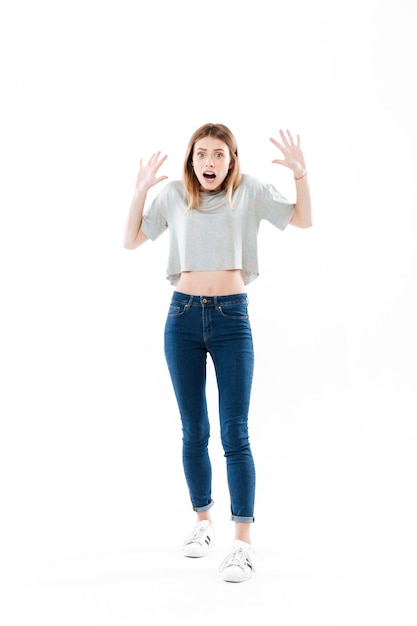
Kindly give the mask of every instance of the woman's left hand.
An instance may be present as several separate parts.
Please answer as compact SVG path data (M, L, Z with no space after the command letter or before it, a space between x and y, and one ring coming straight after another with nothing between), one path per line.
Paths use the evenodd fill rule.
M283 159L276 159L271 162L286 166L294 172L294 177L303 176L306 172L306 167L303 153L300 146L300 138L297 134L297 142L295 143L289 130L286 131L286 136L283 130L279 131L281 137L282 143L281 143L270 137L270 141L283 153L284 157Z

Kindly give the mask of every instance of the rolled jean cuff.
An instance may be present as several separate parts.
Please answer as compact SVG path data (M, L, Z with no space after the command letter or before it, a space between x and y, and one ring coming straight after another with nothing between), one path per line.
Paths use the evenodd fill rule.
M255 517L253 516L249 517L245 517L237 516L232 515L230 519L235 522L242 523L254 523L255 519Z
M205 512L210 509L211 509L214 504L214 501L212 500L211 499L210 503L202 507L193 507L193 510L196 512L201 513Z

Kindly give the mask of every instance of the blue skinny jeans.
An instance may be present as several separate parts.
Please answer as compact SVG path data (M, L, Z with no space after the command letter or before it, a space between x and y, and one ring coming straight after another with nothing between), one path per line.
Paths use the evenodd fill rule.
M226 296L192 296L174 291L166 322L164 340L165 355L181 417L183 438L182 454L184 471L192 505L195 511L202 512L210 509L213 504L212 495L212 472L208 448L210 428L206 397L206 375L207 353L213 359L218 389L221 440L226 460L228 486L230 495L231 519L236 522L254 522L255 468L248 435L248 415L253 374L254 358L251 328L248 315L248 301L246 293Z

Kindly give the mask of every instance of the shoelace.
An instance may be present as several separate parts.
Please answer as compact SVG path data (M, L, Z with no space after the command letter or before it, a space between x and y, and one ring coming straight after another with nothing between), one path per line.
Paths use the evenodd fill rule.
M191 534L188 538L184 543L186 545L192 543L199 543L202 545L206 540L205 534L206 536L208 531L207 527L201 526L196 526Z
M228 555L225 558L220 565L219 569L221 573L226 567L231 566L239 566L243 571L245 567L250 567L255 572L254 566L250 557L249 553L241 546L234 548L232 552Z

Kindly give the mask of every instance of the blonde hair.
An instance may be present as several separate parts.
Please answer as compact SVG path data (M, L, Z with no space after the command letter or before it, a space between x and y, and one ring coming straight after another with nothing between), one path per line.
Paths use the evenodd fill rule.
M196 142L208 136L217 138L228 146L231 160L229 172L222 184L222 189L226 190L226 194L231 206L233 193L240 183L241 179L241 171L238 156L237 143L231 131L223 124L206 123L195 131L189 141L184 162L183 175L183 181L186 192L188 196L188 209L195 209L199 207L201 202L200 191L200 184L195 174L192 162L193 158L193 150Z

